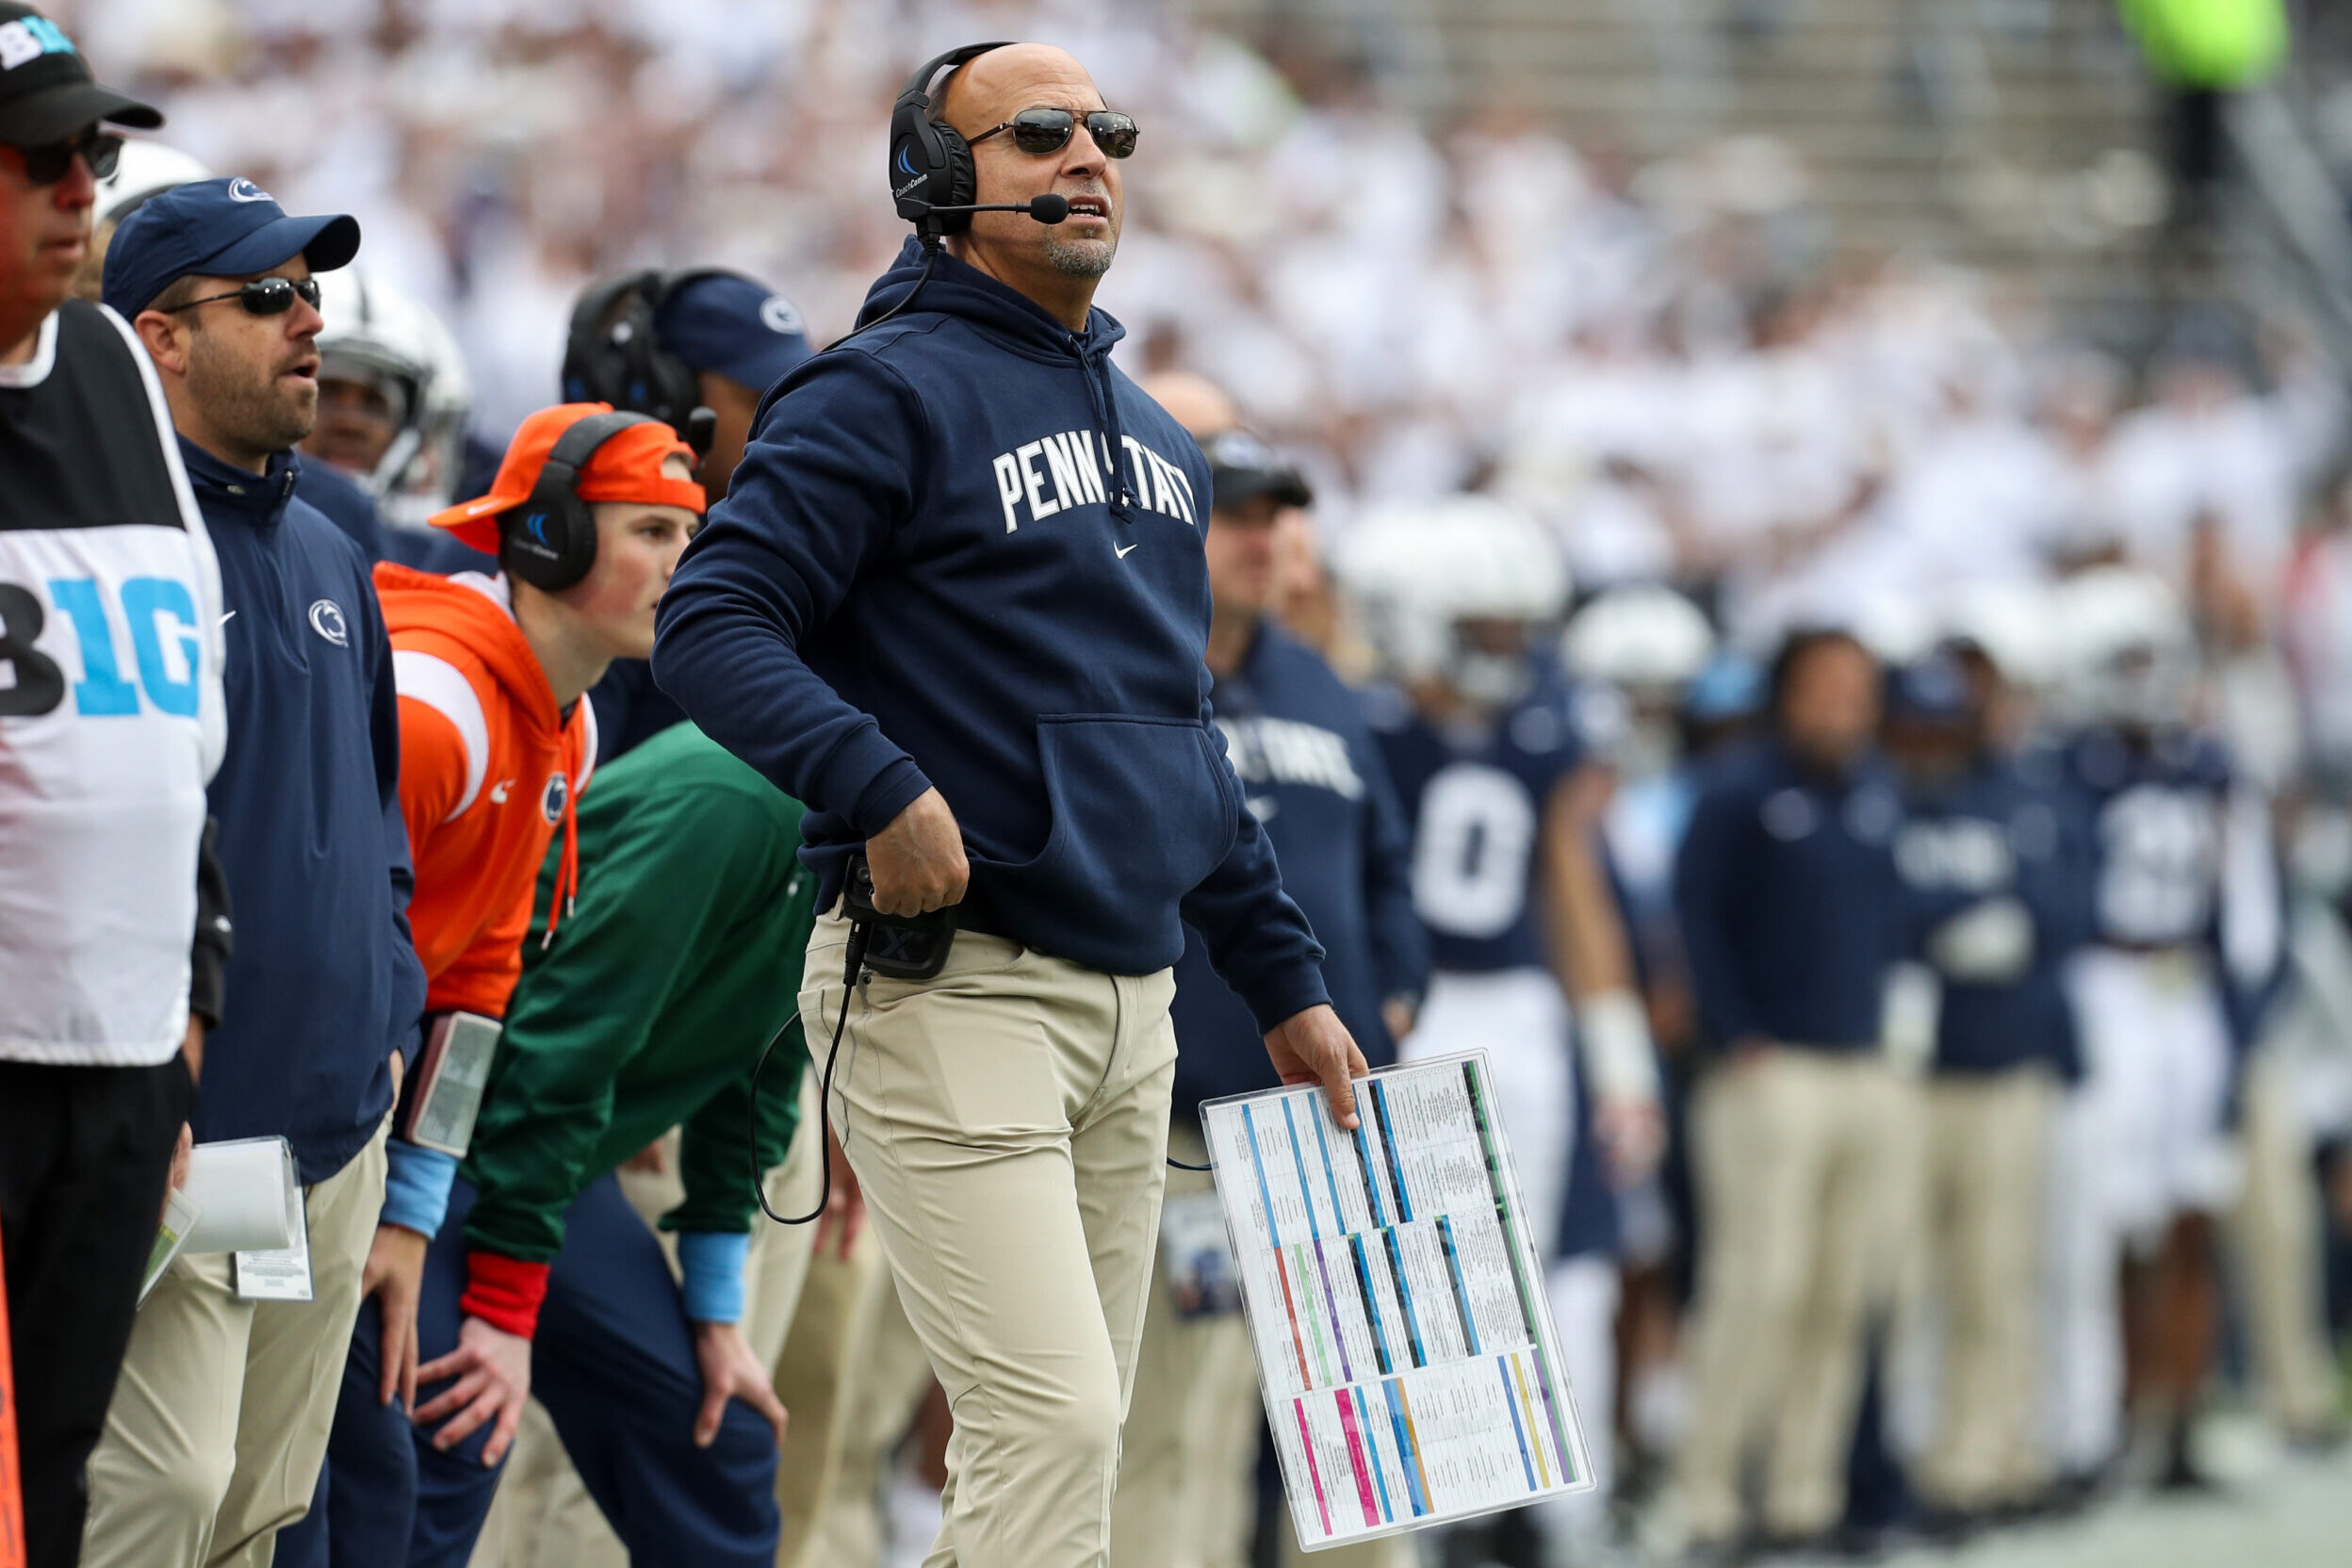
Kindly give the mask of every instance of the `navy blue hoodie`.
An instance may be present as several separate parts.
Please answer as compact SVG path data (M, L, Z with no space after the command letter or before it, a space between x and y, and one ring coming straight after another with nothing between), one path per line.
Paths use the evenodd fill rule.
M743 464L662 596L654 662L658 682L704 730L809 808L805 858L822 874L821 905L836 897L847 854L935 784L958 820L972 869L966 921L1098 972L1135 974L1174 965L1189 920L1264 1028L1326 1000L1314 935L1282 885L1267 838L1249 811L1212 720L1203 655L1211 611L1201 535L1210 512L1207 465L1187 433L1109 361L1124 329L1098 309L1076 334L1026 298L943 253L914 308L804 363L766 396ZM869 319L905 298L923 261L914 240L868 296Z
M2079 1057L2072 1016L2060 978L2064 961L2091 935L2093 855L2083 813L2046 758L2013 759L1988 756L1941 789L1915 785L1906 792L1906 819L1895 841L1895 864L1912 910L1911 926L1925 939L1941 923L1990 899L2015 899L2030 912L2034 932L2031 967L2012 983L1991 984L1944 977L1936 1039L1936 1070L1961 1074L1996 1072L2030 1063L2046 1063L2069 1080L2079 1076Z
M227 968L227 1018L209 1035L193 1130L200 1142L282 1133L290 1140L304 1184L331 1177L370 1138L392 1102L386 1054L413 1043L426 990L405 914L413 876L398 792L399 718L388 638L361 548L295 493L299 466L289 453L273 457L265 477L234 467L183 440L181 452L219 560L224 594L228 748L207 793L241 937Z
M1674 894L1703 1029L1717 1048L1754 1034L1788 1045L1840 1051L1870 1051L1879 1046L1887 969L1907 952L1905 911L1893 866L1891 841L1903 820L1899 798L1881 763L1868 760L1835 777L1804 767L1775 740L1727 756L1706 778L1676 858Z
M1315 651L1270 624L1262 624L1236 672L1214 682L1212 699L1237 774L1282 866L1284 887L1305 912L1327 954L1321 968L1335 1008L1373 1067L1388 1065L1396 1054L1379 1008L1391 996L1418 1000L1429 981L1429 945L1412 903L1410 845L1403 815L1357 695ZM1278 1082L1252 1017L1231 988L1217 977L1200 939L1188 930L1172 1012L1180 1051L1173 1089L1176 1111L1193 1117L1203 1100L1275 1086Z

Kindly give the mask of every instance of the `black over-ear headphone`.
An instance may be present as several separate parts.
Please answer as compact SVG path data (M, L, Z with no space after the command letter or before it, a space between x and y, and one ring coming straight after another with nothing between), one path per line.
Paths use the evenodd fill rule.
M585 580L596 557L596 526L589 504L577 495L580 473L605 442L630 426L663 422L643 413L616 410L590 415L571 424L555 442L525 503L505 514L499 551L502 567L518 580L548 592L562 591Z
M578 299L572 315L562 372L564 401L599 401L645 414L667 423L701 455L708 452L715 418L702 404L697 373L662 345L655 322L666 301L682 287L704 277L739 275L724 268L700 268L666 273L653 269L617 275L590 286Z
M1009 44L1010 40L968 45L944 53L923 65L910 76L894 104L890 124L890 184L898 216L917 225L918 232L928 237L964 232L971 224L970 212L934 214L932 208L971 206L976 200L976 179L970 144L953 126L931 119L935 86L943 87L945 76L976 57Z

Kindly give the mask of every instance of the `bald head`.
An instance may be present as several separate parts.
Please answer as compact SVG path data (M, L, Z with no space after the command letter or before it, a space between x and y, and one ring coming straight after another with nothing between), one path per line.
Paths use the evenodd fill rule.
M1139 385L1199 442L1242 424L1238 406L1225 390L1208 378L1193 371L1162 371L1145 378Z
M1084 115L1108 107L1088 73L1069 52L1048 45L1019 42L980 55L954 72L935 99L933 114L972 142L976 204L1021 204L1052 192L1071 203L1070 215L1060 225L1042 225L1024 213L984 213L973 215L968 230L948 239L951 253L1036 302L1075 331L1084 331L1096 285L1112 263L1124 216L1119 163L1105 155L1083 123ZM1061 147L1039 153L1024 152L1005 124L1033 107L1068 110L1079 122Z

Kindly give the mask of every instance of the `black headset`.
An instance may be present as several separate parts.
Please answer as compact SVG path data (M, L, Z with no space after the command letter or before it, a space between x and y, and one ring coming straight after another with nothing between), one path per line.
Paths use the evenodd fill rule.
M946 75L978 56L1010 44L1010 40L966 45L940 55L917 69L894 102L890 125L890 184L898 216L915 224L926 238L967 231L972 216L967 212L934 214L933 208L969 206L976 202L976 181L971 146L955 127L932 118L934 85L943 89Z
M555 442L526 501L502 515L500 562L513 577L547 592L557 592L579 583L588 576L596 557L597 532L591 506L577 494L580 473L604 443L628 427L664 422L644 413L615 410L590 415L571 424Z
M572 313L561 379L564 401L599 401L645 414L671 425L699 456L708 452L715 417L703 406L697 373L662 344L655 323L667 300L686 286L710 276L741 276L728 269L705 267L673 272L646 270L614 276L590 286L580 295Z

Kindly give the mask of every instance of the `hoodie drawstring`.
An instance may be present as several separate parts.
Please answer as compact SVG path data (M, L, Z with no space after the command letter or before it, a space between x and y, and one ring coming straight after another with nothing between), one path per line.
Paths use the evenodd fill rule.
M1115 396L1109 394L1107 386L1107 351L1092 362L1073 336L1072 350L1079 357L1099 428L1107 430L1108 437L1105 454L1116 487L1116 498L1111 503L1112 514L1123 523L1134 523L1135 498L1129 486L1130 466L1125 449L1123 429L1117 415Z
M577 825L574 805L577 790L567 787L563 816L563 850L549 907L547 924L542 939L542 951L546 951L554 939L561 918L575 911L579 873Z

